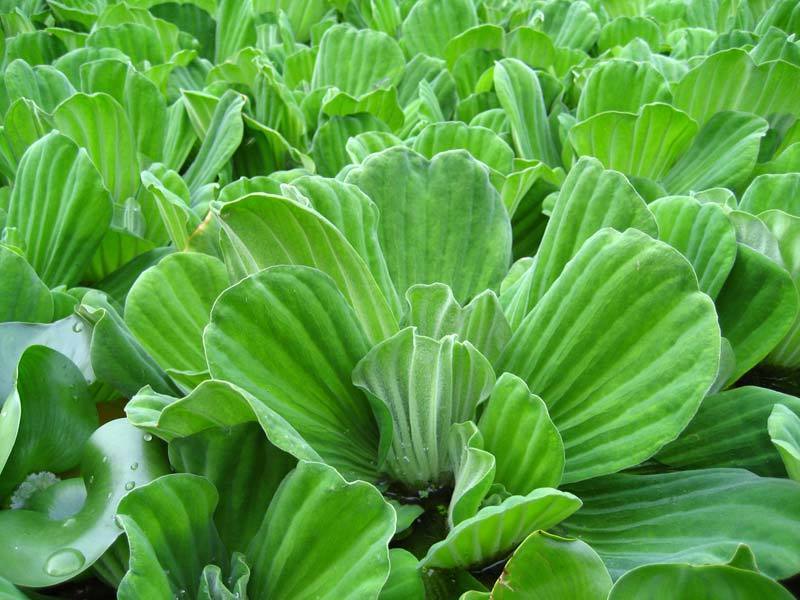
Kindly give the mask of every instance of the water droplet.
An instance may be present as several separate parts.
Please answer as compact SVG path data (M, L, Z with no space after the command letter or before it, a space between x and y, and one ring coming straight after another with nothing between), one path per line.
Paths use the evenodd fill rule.
M83 329L83 323L79 322L75 322L72 327L73 332L78 333L79 333L84 330Z
M112 496L113 495L112 492L108 492L106 496L107 499L110 499Z
M94 475L90 475L89 480L88 478L88 483L91 484L94 482L95 477Z
M132 490L135 486L136 485L134 481L128 481L125 485L125 490L129 491Z
M103 456L102 461L103 464L106 464L108 461L108 456Z
M63 522L62 527L68 527L72 526L76 522L76 518L68 518Z
M138 469L139 465L138 462L135 462L130 465L130 469L134 471Z
M74 573L81 569L85 563L85 556L79 551L72 548L66 548L57 551L50 556L47 560L44 569L46 574L53 577L63 577Z
M14 546L14 551L19 551L20 547L17 545Z
M152 440L152 436L150 433L146 433L143 437L144 441L150 441Z

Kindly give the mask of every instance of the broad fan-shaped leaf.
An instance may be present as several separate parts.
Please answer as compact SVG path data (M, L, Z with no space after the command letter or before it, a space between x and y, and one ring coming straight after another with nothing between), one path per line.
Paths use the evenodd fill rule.
M415 3L402 25L402 44L408 56L420 54L436 57L444 57L446 47L450 40L468 29L479 24L474 5L470 0L421 0Z
M674 87L674 102L677 107L685 111L702 125L716 113L728 110L740 110L767 118L784 114L800 116L800 109L792 99L800 93L800 67L781 60L767 62L757 66L749 54L742 48L733 48L711 55L684 76Z
M379 600L425 600L425 589L418 566L418 561L414 555L407 551L400 548L391 548L390 553L390 571L389 576L380 593ZM15 597L9 600L17 600Z
M514 152L507 143L494 132L484 127L470 126L460 122L442 122L428 124L415 138L411 146L415 151L430 159L440 152L456 149L465 149L476 158L494 170L504 175L509 173L513 167Z
M800 416L782 404L776 404L773 408L768 420L768 429L771 440L780 454L789 477L795 481L800 482Z
M492 591L492 598L499 600L540 600L562 598L578 600L605 600L612 585L611 578L601 559L590 546L580 540L563 538L536 531L523 541L506 564Z
M452 334L457 334L462 341L470 341L491 363L497 358L511 336L511 331L496 295L492 291L488 290L473 298L471 302L463 307L456 301L449 287L443 284L438 283L427 285L413 285L406 293L409 310L405 320L406 324L416 327L418 334L436 339Z
M380 212L379 237L389 270L398 291L402 295L412 284L441 282L450 286L458 302L464 302L485 289L497 287L509 266L511 253L511 232L510 221L498 194L491 184L486 169L466 152L458 150L441 153L429 161L413 151L402 148L391 148L370 157L348 173L346 181L360 187L376 204Z
M448 509L448 526L452 527L462 521L475 515L494 480L495 462L493 455L482 448L481 434L472 421L453 425L449 435L448 452L454 476L453 491Z
M85 151L79 148L65 136L52 132L34 143L26 152L21 161L10 199L6 227L16 228L25 244L25 256L47 286L70 285L76 284L104 235L112 216L112 200L103 185L102 178Z
M121 498L130 490L168 472L169 468L163 452L158 443L122 419L118 419L105 424L90 437L84 449L81 470L86 490L86 500L77 513L66 517L54 519L44 513L31 510L16 510L0 511L0 537L15 543L0 545L0 576L18 585L29 587L42 587L54 585L72 578L89 568L111 545L122 532L114 520L117 506ZM31 530L38 533L34 536L30 535Z
M714 115L702 126L689 149L673 166L662 182L665 188L672 193L680 194L722 186L735 187L747 180L757 160L761 140L767 132L768 124L765 120L752 114L737 112L722 112Z
M38 323L49 322L53 316L53 299L50 291L23 257L5 246L0 245L0 272L3 276L0 280L0 323L9 322L25 322Z
M498 362L498 370L518 374L544 401L563 439L566 453L565 481L575 481L613 472L640 463L677 435L690 420L716 376L719 359L720 336L713 304L697 287L697 279L688 262L674 249L634 229L621 234L605 228L588 240L518 328Z
M558 431L549 416L544 402L530 391L523 381L509 373L503 373L496 383L478 424L484 439L483 448L492 454L496 460L495 480L511 493L524 495L539 487L557 487L561 480L564 468L564 446Z
M254 598L290 598L306 596L327 600L335 600L345 597L375 597L387 579L389 572L389 558L388 543L395 531L395 512L373 486L360 480L349 484L332 468L319 463L300 462L295 470L287 476L270 505L259 532L246 553L252 572L248 593Z
M540 160L552 167L558 166L560 162L547 118L547 110L538 74L519 59L509 58L497 62L494 68L493 81L498 100L508 116L515 147L520 158Z
M590 4L581 0L574 2L563 0L557 0L537 7L541 12L533 17L534 24L551 37L556 47L565 47L588 51L594 44L600 34L600 20L592 10Z
M703 598L718 597L733 600L790 600L793 596L778 583L763 574L726 565L706 565L698 566L682 564L656 564L639 567L627 573L617 581L608 596L609 600L633 600L645 597L656 597L668 590L670 595L674 597L699 599Z
M396 479L418 489L442 482L452 472L447 449L448 434L452 425L473 419L477 407L488 395L494 382L494 373L488 361L468 342L457 342L454 335L438 340L416 334L413 328L409 327L374 347L356 366L352 376L353 382L386 407L391 415L393 434L385 468Z
M590 73L578 101L576 115L580 122L601 112L612 111L638 113L640 108L646 104L654 102L669 102L671 98L669 87L663 75L651 63L617 59L612 59L598 64Z
M747 188L741 198L740 209L755 215L770 210L779 210L795 216L800 216L800 173L784 173L780 174L767 174L756 177Z
M222 540L228 551L244 552L259 528L267 507L286 474L296 466L298 460L273 446L257 422L244 422L237 425L205 429L189 436L175 439L170 443L170 460L178 471L202 476L210 481L219 493L220 498L213 515Z
M399 82L405 62L402 51L396 41L385 33L367 29L358 30L346 24L334 25L327 30L320 43L311 86L317 88L328 86L333 86L353 96L360 96L380 87L388 87Z
M730 341L736 359L735 370L728 379L726 385L734 382L763 359L775 347L791 328L798 312L798 292L788 272L782 267L749 246L738 244L737 256L730 274L715 302L722 334Z
M134 196L139 185L139 170L134 133L129 119L122 106L112 97L104 93L88 94L78 93L73 95L59 105L53 113L53 120L56 127L87 151L90 158L102 175L105 186L117 203L123 203L126 199Z
M443 569L463 568L485 564L502 557L534 531L547 529L556 525L575 512L581 505L581 501L572 494L549 488L540 488L525 496L511 496L498 505L483 508L473 517L463 521L450 531L445 539L432 545L421 562L421 567Z
M767 421L775 405L782 404L800 415L800 399L774 390L751 386L744 386L707 396L703 401L697 413L687 427L676 440L666 446L656 456L657 461L676 468L691 469L714 467L741 467L763 476L779 477L784 474L783 466L771 442L767 427Z
M374 478L377 468L379 431L368 400L351 382L350 375L357 363L369 351L369 343L355 314L331 279L316 269L294 266L282 266L268 269L247 278L225 291L214 305L204 338L207 359L212 377L229 381L243 388L285 419L325 460L350 476Z
M618 474L582 483L569 488L585 502L582 509L562 525L567 533L589 543L605 562L614 578L639 565L661 562L688 562L692 564L726 562L742 542L750 546L761 570L772 577L783 578L800 571L800 486L788 480L761 478L743 469L705 469L652 475Z
M708 294L712 299L716 297L733 267L737 252L736 233L722 206L712 203L702 204L693 198L677 196L660 199L650 205L658 224L659 238L677 249L691 262L699 281L700 289Z
M206 362L202 344L202 330L209 321L212 304L220 293L228 286L228 278L224 265L216 258L200 253L178 253L167 257L140 275L129 292L125 306L125 320L131 331L162 368L193 372L206 371Z
M578 123L569 130L569 139L579 156L594 156L608 168L620 171L630 176L644 177L656 180L661 178L674 163L688 148L697 131L697 124L685 113L667 104L652 103L644 106L638 114L622 112L602 112Z
M148 597L159 598L186 595L193 598L197 595L203 569L209 563L221 564L224 551L217 531L211 518L219 497L214 485L205 478L186 473L176 473L164 476L133 490L120 501L116 518L125 531L130 549L129 567L118 588L118 598L125 600Z
M593 234L604 227L611 227L620 231L633 227L655 236L658 231L654 217L633 187L621 173L604 169L596 159L583 158L572 169L563 184L537 253L536 261L518 282L505 291L501 298L512 329L516 329L535 304L541 299L561 273L565 266Z
M357 314L370 342L375 343L397 331L397 322L366 263L337 228L318 213L286 198L262 194L251 194L236 201L225 204L219 212L223 227L230 241L230 249L225 256L227 266L240 278L274 265L299 265L317 268L331 277Z

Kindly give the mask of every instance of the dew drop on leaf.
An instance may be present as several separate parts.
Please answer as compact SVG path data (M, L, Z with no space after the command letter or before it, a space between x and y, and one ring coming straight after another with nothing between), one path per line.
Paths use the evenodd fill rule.
M148 433L145 433L143 437L144 441L151 441L152 439L152 435Z
M134 462L130 465L130 469L134 471L138 469L139 465L138 462Z
M133 481L128 481L125 485L125 490L129 491L133 489L135 486L135 482Z
M81 322L77 322L73 324L72 328L73 332L78 333L80 333L83 329L83 325Z
M83 567L85 563L85 556L79 551L72 548L67 548L56 551L48 558L45 564L45 573L53 577L63 577L75 573Z

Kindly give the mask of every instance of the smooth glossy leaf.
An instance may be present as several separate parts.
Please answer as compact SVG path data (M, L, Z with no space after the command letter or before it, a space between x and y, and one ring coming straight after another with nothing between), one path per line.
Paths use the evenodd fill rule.
M53 318L53 300L50 291L23 257L4 246L0 245L0 271L3 275L0 281L0 323L13 321L37 323L48 322Z
M159 444L120 418L105 424L90 437L84 449L81 470L87 494L85 502L77 513L53 520L45 513L25 509L0 512L0 533L4 539L15 540L13 544L0 546L0 575L18 585L29 587L42 587L54 585L72 578L89 568L111 545L122 532L114 520L117 506L121 498L137 485L142 485L170 471ZM37 531L35 537L25 532ZM137 468L129 468L135 463Z
M663 75L651 63L617 59L614 59L599 63L591 72L580 95L575 116L581 121L599 113L611 111L638 113L640 108L646 104L654 102L669 102L671 98L669 87Z

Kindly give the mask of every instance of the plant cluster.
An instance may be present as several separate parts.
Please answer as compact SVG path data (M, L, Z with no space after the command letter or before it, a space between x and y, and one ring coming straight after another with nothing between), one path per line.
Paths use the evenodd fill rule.
M0 97L0 600L59 597L165 600L461 600L790 599L786 583L800 568L800 240L800 2L786 0L0 0L3 51Z

